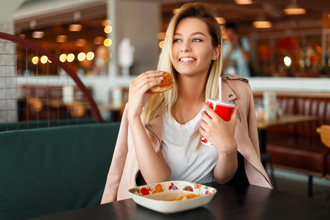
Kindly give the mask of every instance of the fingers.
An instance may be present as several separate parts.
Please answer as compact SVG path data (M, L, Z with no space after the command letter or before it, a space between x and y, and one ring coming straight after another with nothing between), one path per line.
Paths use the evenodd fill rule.
M238 114L238 106L236 106L233 112L229 121L226 121L221 118L208 104L204 103L202 107L206 110L202 112L202 115L201 126L204 131L207 130L208 127L213 126L213 124L218 124L220 123L235 126L237 120Z
M237 119L238 115L238 106L236 106L231 116L231 118L229 122L235 124L236 124Z
M160 83L163 79L163 72L159 71L148 71L146 72L145 72L141 74L136 78L137 82L147 82L158 81Z
M207 133L208 129L207 124L206 122L202 120L200 123L200 127L199 130L202 135L204 135L206 131Z
M158 84L163 80L163 72L157 71L147 71L147 72L140 74L137 78L130 82L130 87L137 89L142 89L145 91Z
M211 119L219 117L218 116L217 114L208 104L204 103L203 104L203 109L206 110L202 112L205 114L202 114L202 119L206 121L210 121Z
M202 135L208 133L210 129L214 129L215 124L216 124L218 119L216 118L220 118L213 110L208 104L204 103L203 104L203 109L206 111L203 111L201 116L202 118L201 122L200 123L200 132Z

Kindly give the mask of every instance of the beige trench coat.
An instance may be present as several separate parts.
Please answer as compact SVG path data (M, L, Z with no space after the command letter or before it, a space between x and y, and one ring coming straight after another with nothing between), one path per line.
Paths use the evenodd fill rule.
M270 180L260 160L260 155L254 106L253 95L249 85L248 80L240 76L227 75L223 77L222 94L222 99L227 101L236 103L238 106L238 118L235 133L235 139L237 143L238 151L245 157L245 171L250 184L265 187L272 188ZM123 115L115 149L107 179L102 199L101 204L129 198L128 189L136 186L136 179L138 174L139 168L129 127L126 113L126 109ZM153 136L151 140L154 150L158 153L161 147L162 119L161 115L145 125L145 128L152 132Z

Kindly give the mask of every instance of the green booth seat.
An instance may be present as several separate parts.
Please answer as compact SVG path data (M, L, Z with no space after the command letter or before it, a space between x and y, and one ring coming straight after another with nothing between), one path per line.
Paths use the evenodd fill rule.
M92 124L96 123L96 119L94 118L73 118L69 119L51 120L45 120L27 121L23 121L7 123L0 123L0 132L4 131L17 130L29 129L38 128L43 128L60 126L75 125L88 124Z
M79 125L69 126L10 131L0 132L0 220L15 219L20 219L45 215L99 204L102 196L117 137L120 124L112 122L113 123Z

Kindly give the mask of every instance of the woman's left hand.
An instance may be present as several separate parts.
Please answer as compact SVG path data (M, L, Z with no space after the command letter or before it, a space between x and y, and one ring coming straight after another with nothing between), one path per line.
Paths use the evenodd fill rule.
M237 151L237 145L234 136L236 124L237 116L237 106L234 110L230 120L228 122L223 120L218 114L214 112L212 108L204 102L203 107L206 110L202 112L202 116L201 125L199 130L202 135L216 147L219 151L219 153L226 155L234 153Z

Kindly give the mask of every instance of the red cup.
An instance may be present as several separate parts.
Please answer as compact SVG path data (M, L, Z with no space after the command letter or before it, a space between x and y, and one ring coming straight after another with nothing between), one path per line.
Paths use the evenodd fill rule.
M235 108L235 104L222 100L211 99L207 99L206 102L224 121L229 121L233 112ZM211 142L206 139L206 138L202 136L201 143L205 144L206 145L212 146Z

